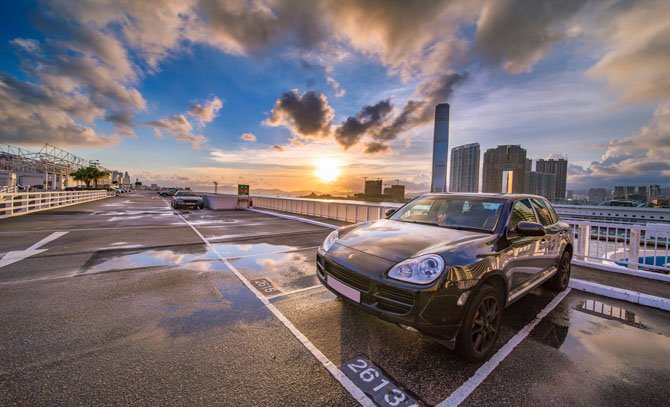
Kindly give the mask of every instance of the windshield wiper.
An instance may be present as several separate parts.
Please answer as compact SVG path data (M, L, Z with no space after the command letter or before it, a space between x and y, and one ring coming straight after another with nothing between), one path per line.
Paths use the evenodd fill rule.
M439 226L438 223L434 222L424 222L412 220L399 220L402 222L413 223L418 224L422 224L435 226Z

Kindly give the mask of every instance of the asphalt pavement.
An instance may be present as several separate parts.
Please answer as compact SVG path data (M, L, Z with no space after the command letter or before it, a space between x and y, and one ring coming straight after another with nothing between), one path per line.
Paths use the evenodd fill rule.
M670 397L670 313L575 291L553 304L555 293L540 287L506 309L499 346L502 354L510 342L521 342L500 360L471 365L428 338L380 320L341 301L319 284L315 274L315 250L331 230L317 226L248 211L172 210L156 193L130 193L104 200L0 221L0 405L149 405L357 405L363 386L355 366L372 366L388 403L393 403L401 393L420 404L436 405L467 389L464 405L663 405ZM491 374L472 386L476 372L488 369ZM542 310L550 310L545 318L535 319Z

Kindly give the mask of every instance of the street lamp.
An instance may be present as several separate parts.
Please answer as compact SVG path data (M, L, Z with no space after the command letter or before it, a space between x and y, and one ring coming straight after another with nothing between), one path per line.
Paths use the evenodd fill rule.
M218 194L217 189L218 191L218 182L214 181L213 180L214 188L214 194Z

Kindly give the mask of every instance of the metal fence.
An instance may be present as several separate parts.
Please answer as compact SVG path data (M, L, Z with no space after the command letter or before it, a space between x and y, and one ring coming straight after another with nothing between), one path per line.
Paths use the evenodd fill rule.
M575 244L574 263L596 268L670 281L670 225L662 224L635 225L631 224L587 221L565 219L571 225ZM379 205L346 201L253 196L254 207L350 222L360 222L381 219L386 209L400 207L400 204Z
M111 195L105 190L93 190L91 191L69 191L35 192L0 193L0 219L61 207L102 199Z

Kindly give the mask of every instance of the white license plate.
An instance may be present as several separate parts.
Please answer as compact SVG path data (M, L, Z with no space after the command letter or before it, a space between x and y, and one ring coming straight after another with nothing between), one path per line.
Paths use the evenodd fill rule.
M327 284L336 291L348 298L360 304L360 297L361 293L358 291L350 287L336 279L331 277L330 275L327 275Z

